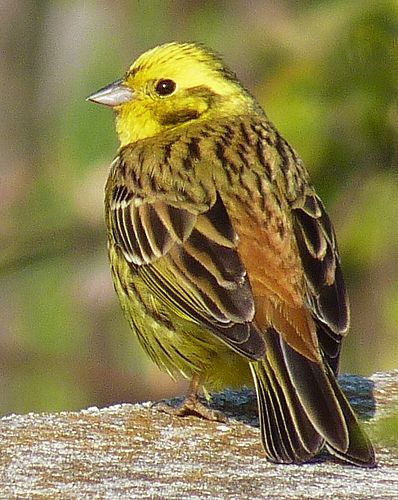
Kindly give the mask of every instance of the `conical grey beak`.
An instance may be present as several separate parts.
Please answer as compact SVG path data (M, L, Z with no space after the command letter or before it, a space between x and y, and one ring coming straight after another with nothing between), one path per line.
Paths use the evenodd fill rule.
M135 94L131 89L123 84L123 80L118 80L102 88L96 92L88 96L86 100L112 107L117 106L130 101L134 98Z

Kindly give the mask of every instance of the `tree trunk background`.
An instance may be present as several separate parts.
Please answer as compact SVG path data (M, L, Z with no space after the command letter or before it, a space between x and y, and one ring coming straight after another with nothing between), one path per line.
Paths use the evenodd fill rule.
M150 403L118 405L103 409L91 408L77 412L64 412L53 414L8 415L0 420L0 498L204 498L398 498L398 370L386 373L378 373L369 378L346 375L340 378L340 382L375 444L378 464L376 469L363 469L342 464L325 453L310 463L298 466L275 465L267 461L261 447L254 394L251 390L225 391L214 396L212 406L223 411L228 417L228 423L209 422L193 417L177 418L159 411ZM171 400L170 404L176 405L179 400Z

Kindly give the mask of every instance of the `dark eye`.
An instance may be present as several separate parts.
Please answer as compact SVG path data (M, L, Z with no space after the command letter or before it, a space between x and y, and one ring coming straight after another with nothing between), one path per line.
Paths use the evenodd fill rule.
M174 81L170 79L161 79L157 84L155 88L156 91L158 95L162 96L166 96L170 95L175 91L176 87L176 85Z

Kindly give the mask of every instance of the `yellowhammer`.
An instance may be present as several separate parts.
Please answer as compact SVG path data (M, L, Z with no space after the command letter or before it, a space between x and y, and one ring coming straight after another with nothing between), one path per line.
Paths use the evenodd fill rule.
M316 455L325 444L331 453L352 464L368 467L375 465L374 451L336 380L341 342L349 327L349 308L334 231L323 205L310 182L307 171L297 154L280 135L259 105L217 55L200 45L189 43L170 43L155 48L141 55L122 78L90 96L89 100L112 107L116 113L116 126L121 148L111 166L105 198L110 260L115 287L125 314L146 352L160 368L174 375L179 373L191 380L190 391L179 413L196 413L218 418L198 402L198 392L202 387L213 389L250 383L252 377L257 392L262 441L269 460L284 463L301 463Z

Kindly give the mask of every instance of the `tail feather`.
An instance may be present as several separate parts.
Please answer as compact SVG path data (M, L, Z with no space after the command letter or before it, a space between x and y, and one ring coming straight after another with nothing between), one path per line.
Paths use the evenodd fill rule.
M297 392L300 401L307 414L317 431L324 436L325 440L333 446L338 449L344 450L348 448L349 440L348 428L345 424L345 419L332 386L323 366L304 357L292 348L281 339L281 345L283 356L283 360L286 364L290 378Z
M370 440L362 429L346 397L338 385L335 377L331 376L330 381L344 416L344 419L349 430L349 439L348 448L343 452L339 449L335 448L331 443L327 442L326 445L329 451L334 455L343 460L362 467L371 467L376 466L374 450Z
M307 461L319 451L323 444L323 439L316 431L303 410L291 385L290 380L280 373L276 374L267 359L263 361L251 364L252 371L258 396L260 424L263 445L269 459L278 463L299 463Z
M360 426L347 400L339 387L332 371L327 364L323 366L309 360L287 345L275 330L269 329L266 335L267 352L265 358L261 361L250 363L257 391L262 439L265 450L270 460L281 463L299 463L307 461L319 452L325 442L330 452L343 460L358 465L372 467L375 462L372 445Z
M276 461L284 462L289 461L290 451L287 447L288 443L286 443L286 434L280 423L283 418L276 402L272 391L268 391L264 385L260 383L257 388L261 395L259 399L260 403L260 409L259 413L260 417L260 425L263 430L264 428L264 435L268 437L263 444L267 451L268 455L274 457ZM267 379L268 384L271 385L265 372L262 375L262 380ZM264 367L260 364L260 370Z

